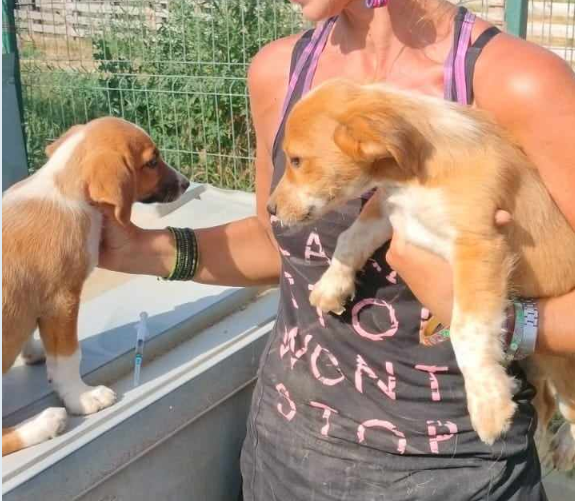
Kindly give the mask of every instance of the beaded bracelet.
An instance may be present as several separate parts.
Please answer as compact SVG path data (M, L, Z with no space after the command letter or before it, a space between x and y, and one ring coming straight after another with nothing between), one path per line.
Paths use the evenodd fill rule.
M183 228L167 227L174 239L176 250L176 257L172 272L164 279L170 281L182 281L191 280L194 276L198 267L199 257L198 247L196 237L194 231L188 228Z
M427 322L421 337L421 344L424 344L426 346L434 346L448 339L450 335L449 328L445 328L436 318L437 317L432 316Z
M517 359L518 351L522 343L524 331L524 315L522 302L514 301L513 306L515 313L515 321L511 339L507 344L507 348L504 357L505 361L509 363ZM510 329L504 329L507 334Z

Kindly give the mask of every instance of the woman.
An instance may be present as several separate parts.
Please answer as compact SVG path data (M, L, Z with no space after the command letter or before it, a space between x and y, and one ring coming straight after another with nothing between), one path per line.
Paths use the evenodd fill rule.
M565 63L549 52L491 28L489 24L441 0L374 0L296 0L308 20L323 21L317 31L281 39L263 48L254 59L247 75L257 139L256 172L257 216L194 232L200 259L194 260L194 234L181 230L142 230L133 226L124 230L111 223L104 240L100 265L113 270L175 278L190 278L203 283L236 285L281 284L281 299L275 330L263 354L242 455L245 500L299 500L444 499L545 500L533 437L536 420L530 402L534 392L515 363L510 368L521 382L515 397L519 409L507 435L490 447L482 443L472 429L466 407L463 383L449 341L429 347L420 345L420 325L428 310L448 326L451 309L451 278L449 266L440 259L403 243L400 235L395 235L390 248L376 252L359 278L357 295L342 317L318 314L307 302L310 286L319 279L335 246L337 236L351 224L366 200L355 200L312 227L295 230L283 228L266 212L267 197L282 175L285 161L281 148L285 115L308 88L334 77L346 77L359 82L386 81L409 90L459 101L488 111L514 135L537 166L557 204L575 229L575 169L571 160L575 157L575 76ZM575 336L569 330L575 319L575 293L539 302L538 350L558 353L575 352Z

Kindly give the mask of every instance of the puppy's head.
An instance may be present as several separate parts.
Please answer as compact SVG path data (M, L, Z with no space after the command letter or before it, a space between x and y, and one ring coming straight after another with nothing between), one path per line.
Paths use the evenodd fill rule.
M419 159L424 143L422 135L402 114L406 112L404 100L380 87L362 86L339 78L323 84L304 98L295 106L287 119L283 146L286 157L286 168L283 177L271 196L268 205L268 210L287 224L312 221L349 200L358 197L384 180L403 180L416 175L419 168Z
M47 156L54 157L73 135L81 134L82 139L74 151L74 162L79 170L79 176L83 193L90 203L103 207L112 207L117 221L125 225L129 223L133 203L137 201L145 203L174 201L189 187L189 181L162 160L159 150L146 132L136 125L118 118L104 117L82 125L74 126L61 137L46 148Z

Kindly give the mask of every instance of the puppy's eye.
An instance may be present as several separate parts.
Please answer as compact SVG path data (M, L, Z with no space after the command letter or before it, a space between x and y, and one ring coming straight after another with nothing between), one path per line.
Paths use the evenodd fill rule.
M158 159L157 157L153 157L146 165L152 169L157 167L158 163Z
M297 168L299 167L301 163L301 159L298 157L294 157L290 158L291 167Z

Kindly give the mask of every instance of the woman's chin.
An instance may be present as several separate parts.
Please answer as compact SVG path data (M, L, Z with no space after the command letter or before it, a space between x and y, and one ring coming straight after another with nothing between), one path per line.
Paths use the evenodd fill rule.
M294 4L299 5L302 9L302 13L305 19L312 22L318 22L339 14L348 3L354 0L338 0L334 1L320 0L289 0Z

